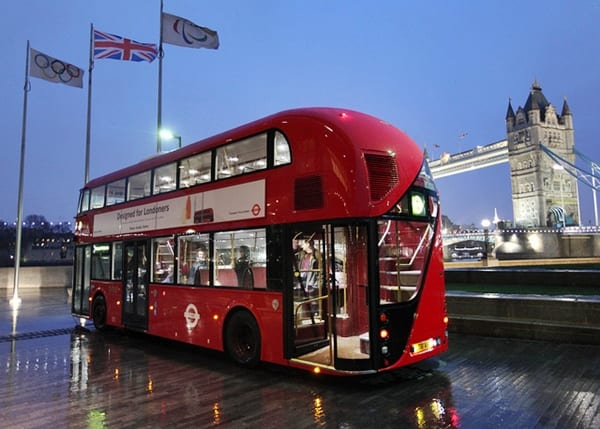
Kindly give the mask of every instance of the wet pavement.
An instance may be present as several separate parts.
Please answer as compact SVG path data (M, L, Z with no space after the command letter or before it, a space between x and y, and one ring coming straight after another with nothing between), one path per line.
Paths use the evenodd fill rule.
M589 346L451 334L449 352L417 367L360 379L319 376L268 365L252 370L238 368L221 354L137 334L114 331L107 334L76 329L65 290L44 290L21 294L23 302L16 315L8 304L9 297L0 297L0 428L162 428L217 427L234 428L440 428L600 428L600 346Z

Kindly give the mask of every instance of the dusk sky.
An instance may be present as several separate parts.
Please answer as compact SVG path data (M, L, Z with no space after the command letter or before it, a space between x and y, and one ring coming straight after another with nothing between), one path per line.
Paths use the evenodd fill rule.
M573 114L576 149L600 163L600 0L472 0L404 1L273 0L237 1L164 0L164 11L218 31L220 42L219 50L193 49L164 44L162 124L181 136L185 145L279 111L299 107L326 106L353 109L379 117L407 133L434 158L445 152L454 153L505 139L505 117L509 97L515 110L525 104L532 82L538 80L547 99L560 111L565 96ZM23 215L39 214L54 222L73 220L79 191L84 181L88 65L91 22L96 29L146 43L159 43L160 0L23 0L4 3L0 18L2 63L0 121L3 137L0 219L13 222L16 218L27 39L32 48L86 70L83 90L30 77L27 114ZM151 63L96 59L93 72L90 179L156 154L158 59ZM502 165L437 180L443 210L455 223L480 224L482 218L493 218L495 207L502 219L512 219L509 165ZM582 225L594 221L591 189L579 184ZM164 150L176 147L176 140L163 142Z

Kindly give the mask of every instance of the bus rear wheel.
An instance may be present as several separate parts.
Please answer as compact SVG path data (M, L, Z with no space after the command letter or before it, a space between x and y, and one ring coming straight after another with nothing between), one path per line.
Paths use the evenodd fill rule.
M92 308L92 317L94 326L98 330L102 330L106 329L106 319L107 311L105 299L102 295L98 295L93 301Z
M226 325L225 336L225 349L231 359L239 365L245 367L254 367L260 362L261 346L261 337L257 322L253 316L246 311L237 311L231 317Z

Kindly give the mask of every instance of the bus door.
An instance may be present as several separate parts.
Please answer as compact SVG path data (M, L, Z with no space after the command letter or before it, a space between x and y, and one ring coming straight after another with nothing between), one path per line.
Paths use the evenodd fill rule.
M294 355L299 356L329 346L330 331L328 314L329 296L326 285L325 273L326 233L323 228L307 227L293 231L292 246L293 251L292 268L293 287L290 291L293 295L292 301L291 318Z
M75 259L72 298L72 314L89 316L89 298L91 279L91 246L79 246L75 248Z
M366 227L348 225L340 226L324 225L318 229L296 228L292 236L292 243L294 251L293 276L294 282L292 304L293 308L292 329L288 330L293 338L293 357L299 360L350 370L369 369L370 362L369 343L369 309L367 295L367 238Z
M122 317L123 323L126 327L134 329L146 329L148 314L147 310L148 304L148 291L149 269L148 246L146 241L141 240L124 243L124 256L123 260L125 277L123 275L123 313Z

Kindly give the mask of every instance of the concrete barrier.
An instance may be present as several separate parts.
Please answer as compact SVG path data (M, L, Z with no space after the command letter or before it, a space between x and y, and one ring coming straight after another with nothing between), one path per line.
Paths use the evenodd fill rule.
M567 287L580 286L592 288L598 288L600 285L600 272L596 270L545 269L537 267L528 269L510 268L461 268L445 269L445 275L446 283L481 284L518 284L539 287L542 294L545 286L563 286Z
M456 292L447 294L446 298L450 332L457 332L477 335L550 341L563 343L600 344L600 298L588 297L549 297L533 295L524 295L472 294Z
M55 287L70 288L72 284L72 278L73 266L52 266L34 267L26 266L19 269L19 289ZM12 290L14 286L14 267L0 268L0 289L4 288Z
M549 297L541 295L520 295L474 294L458 292L448 292L446 299L450 321L449 331L488 336L530 339L568 343L600 344L600 298L576 297ZM528 273L499 270L493 272L485 270L453 270L453 274L446 272L446 280L463 283L477 282L502 283L511 283L518 277L520 283L529 278L532 283L541 284L560 283L564 284L583 283L597 285L598 273L584 274L564 273L564 277L555 271L542 276L538 273ZM72 284L72 266L48 266L44 267L21 267L19 275L19 289L56 287L66 288L69 292ZM14 268L0 268L0 289L5 289L8 294L13 290L14 276Z

